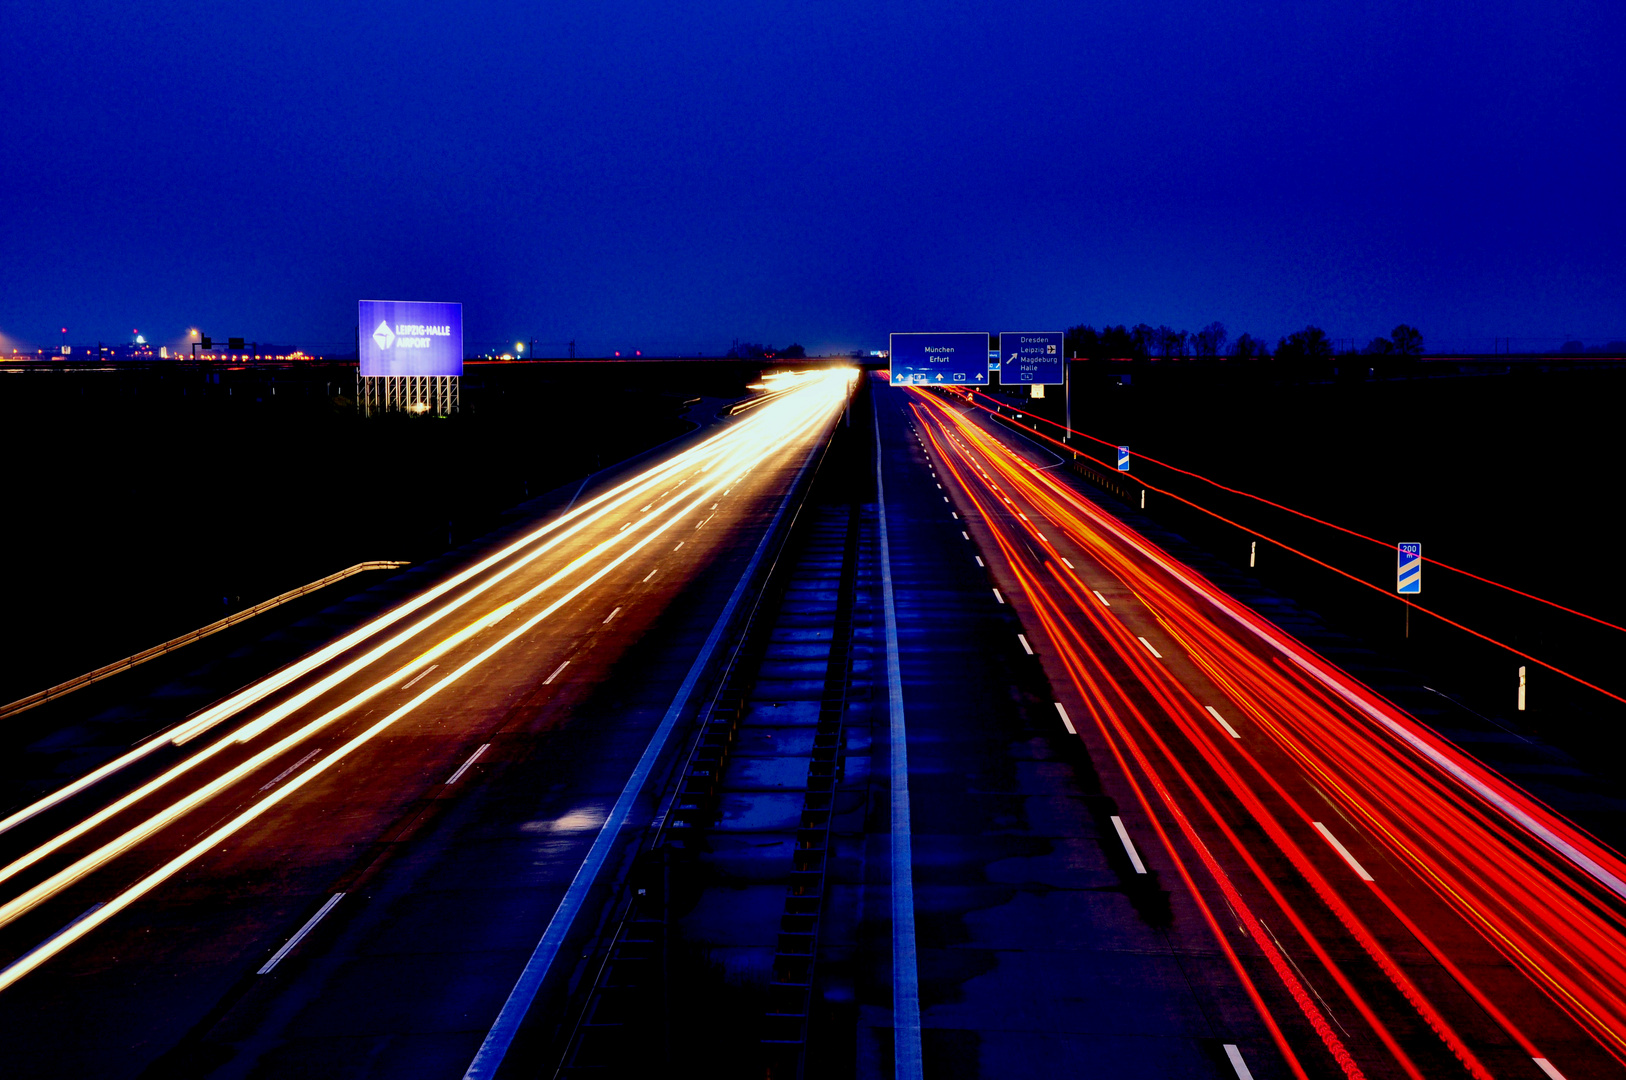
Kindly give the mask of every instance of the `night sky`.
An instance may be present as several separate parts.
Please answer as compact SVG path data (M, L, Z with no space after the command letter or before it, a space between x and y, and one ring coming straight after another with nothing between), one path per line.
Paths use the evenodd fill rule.
M187 329L349 350L358 297L462 300L470 346L537 337L546 352L632 350L717 354L735 338L810 349L882 348L889 330L1028 329L1139 321L1195 330L1212 319L1272 340L1309 322L1361 343L1403 321L1422 327L1430 346L1489 349L1494 335L1534 348L1626 338L1626 103L1621 67L1626 5L1612 2L1365 2L751 3L187 3L9 0L0 80L0 346L99 340L178 343Z

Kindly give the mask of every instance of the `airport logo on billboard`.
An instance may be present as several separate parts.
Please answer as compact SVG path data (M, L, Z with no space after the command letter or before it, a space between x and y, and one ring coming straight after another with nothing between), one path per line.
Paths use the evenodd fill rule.
M360 374L365 377L437 377L461 375L463 355L461 304L401 301L359 301L358 324L375 326L369 337L361 341Z

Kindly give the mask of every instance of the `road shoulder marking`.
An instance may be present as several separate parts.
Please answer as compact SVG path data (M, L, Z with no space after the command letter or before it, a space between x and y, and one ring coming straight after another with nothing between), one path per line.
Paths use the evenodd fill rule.
M343 891L332 895L324 904L255 974L262 975L270 973L316 926L337 904L346 895Z

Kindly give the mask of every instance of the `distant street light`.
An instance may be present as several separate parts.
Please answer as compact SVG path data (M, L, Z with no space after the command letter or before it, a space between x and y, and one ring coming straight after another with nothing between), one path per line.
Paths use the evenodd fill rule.
M520 342L516 342L515 348L517 353L523 353L525 347L524 343Z

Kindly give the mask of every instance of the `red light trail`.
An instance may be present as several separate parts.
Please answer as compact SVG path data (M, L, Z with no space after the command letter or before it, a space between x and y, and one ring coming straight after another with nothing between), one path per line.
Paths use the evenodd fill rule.
M1345 1077L1398 1072L1418 1078L1458 1068L1475 1077L1619 1075L1626 1053L1626 860L1209 583L935 395L917 390L909 400L940 469L957 483L967 521L985 528L1012 583L1011 599L1029 608L1065 686L1082 704L1294 1075L1305 1076L1322 1050ZM1194 878L1191 855L1213 880L1247 946L1238 945ZM1318 1041L1296 1043L1269 1001L1291 1004ZM1282 988L1256 982L1239 950L1257 949ZM1351 1032L1336 1016L1344 1002L1366 1025Z

